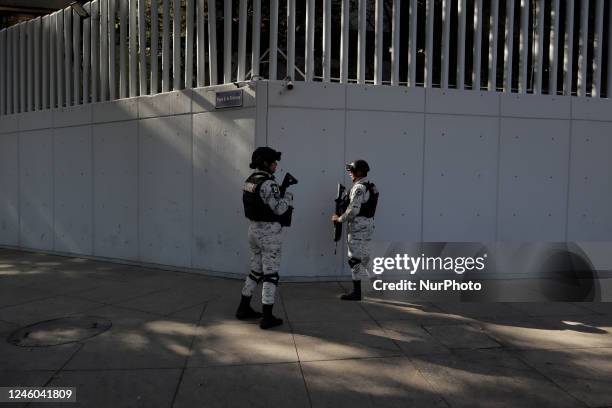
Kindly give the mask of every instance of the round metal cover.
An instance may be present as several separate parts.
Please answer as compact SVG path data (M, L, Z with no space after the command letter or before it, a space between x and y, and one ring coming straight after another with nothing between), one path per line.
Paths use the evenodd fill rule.
M73 316L40 322L19 329L15 331L8 337L7 341L11 344L22 347L42 347L53 346L81 341L98 335L110 329L112 325L111 321L103 317L91 316Z

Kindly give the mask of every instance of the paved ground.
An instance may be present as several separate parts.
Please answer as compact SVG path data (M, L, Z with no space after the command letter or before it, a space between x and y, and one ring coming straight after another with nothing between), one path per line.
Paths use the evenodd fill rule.
M0 249L0 386L77 386L79 403L65 406L104 407L446 407L450 406L593 407L612 406L612 304L574 303L414 303L372 298L360 303L342 303L335 297L344 290L341 283L282 284L276 312L287 320L279 330L261 331L256 324L236 321L233 317L242 282L195 275ZM112 320L112 329L82 342L44 348L22 348L4 341L17 327L73 314L100 316Z

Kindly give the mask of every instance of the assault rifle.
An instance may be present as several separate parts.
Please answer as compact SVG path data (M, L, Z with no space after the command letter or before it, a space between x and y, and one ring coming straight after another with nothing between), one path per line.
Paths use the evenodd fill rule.
M342 215L346 209L346 201L344 195L346 188L342 184L338 183L337 188L337 194L335 200L335 213L338 217ZM334 224L334 241L336 244L335 252L336 254L337 245L338 241L342 238L342 223L335 221Z
M285 175L283 180L279 189L280 191L280 196L284 198L287 188L298 183L298 180L294 177L288 172ZM281 226L286 227L291 226L293 207L290 205L286 212L280 216L280 222Z

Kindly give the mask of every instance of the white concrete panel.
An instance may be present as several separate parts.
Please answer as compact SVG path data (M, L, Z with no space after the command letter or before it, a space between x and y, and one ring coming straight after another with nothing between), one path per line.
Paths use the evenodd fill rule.
M569 142L569 121L534 119L501 119L501 129L498 226L498 241L565 241L568 176Z
M19 163L20 169L20 242L23 247L46 250L53 250L53 240L54 236L53 227L53 130L47 129L20 133Z
M495 237L498 142L498 118L445 115L428 115L426 126L423 216L423 240L429 242L463 241L480 242L493 241Z
M428 113L455 114L476 115L495 116L499 116L499 93L486 91L476 92L469 90L441 89L437 88L430 88L426 90L426 109Z
M570 97L564 96L536 94L508 94L500 93L501 103L501 115L508 117L540 118L563 119L569 119L570 115L571 103Z
M425 112L425 88L392 87L369 85L352 85L347 85L347 90L346 101L348 109L363 110L395 111L408 112ZM318 101L318 97L314 99Z
M55 242L54 249L57 251L88 255L92 255L92 178L91 125L54 129L54 201L55 215L54 220Z
M570 163L570 186L568 220L568 241L612 241L612 123L600 122L574 121L572 129L572 149Z
M0 134L0 244L9 245L18 245L19 241L19 164L18 160L19 154L19 133Z
M34 111L22 113L19 118L19 130L22 131L53 128L53 110L43 110L41 111Z
M282 152L282 159L277 170L278 177L280 181L287 170L299 180L299 185L292 186L291 191L295 199L292 226L284 231L285 238L283 248L281 275L285 273L295 276L330 276L340 274L343 268L344 252L342 246L338 246L338 254L334 256L333 225L330 219L334 209L334 201L337 182L345 182L344 129L344 115L332 110L279 108L269 108L268 145Z
M54 110L54 126L56 127L78 126L91 124L93 111L92 104L87 104L61 108Z
M138 119L138 98L130 98L128 99L124 99L93 104L93 123L120 121Z
M374 239L380 241L421 241L421 208L423 169L424 114L396 112L377 112L349 111L347 115L346 148L345 158L347 162L360 158L365 159L370 165L369 179L376 184L380 192L380 197L377 209L375 234ZM345 187L350 188L350 179Z
M233 83L228 85L220 85L194 89L191 96L192 102L192 113L196 113L216 111L215 104L217 91L228 91L237 89ZM243 108L252 107L256 106L255 93L255 89L249 85L240 87L243 91ZM258 81L257 86L261 86L261 84L267 84L267 82Z
M8 115L2 116L2 119L0 121L0 133L6 133L17 132L19 129L19 119L20 115L16 114L17 115Z
M140 261L188 267L191 263L192 211L192 148L191 117L186 115L139 120L139 235Z
M181 114L189 113L191 110L191 89L176 91L167 93L163 93L149 96L142 96L138 98L138 113L140 118L147 118Z
M94 169L94 252L96 256L133 260L138 260L138 121L93 125Z
M345 105L345 85L326 82L306 82L298 81L294 82L293 90L288 89L282 81L271 81L268 85L268 100L270 106L304 107L309 108L315 107L319 109L343 109Z
M195 114L193 119L194 151L193 215L193 267L223 272L244 273L248 271L249 254L247 239L248 222L244 216L242 201L242 186L252 170L248 167L254 146L255 108Z
M605 121L612 121L612 99L608 98L605 99L601 98L571 97L572 111L572 119L594 120Z

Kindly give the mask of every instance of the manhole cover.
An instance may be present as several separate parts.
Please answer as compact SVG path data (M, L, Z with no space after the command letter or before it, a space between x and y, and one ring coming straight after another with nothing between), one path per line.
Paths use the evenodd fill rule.
M18 329L9 336L7 340L10 344L22 347L40 347L53 346L80 341L93 337L106 331L111 328L112 324L110 320L102 317L90 316L75 316L50 320L37 323Z

